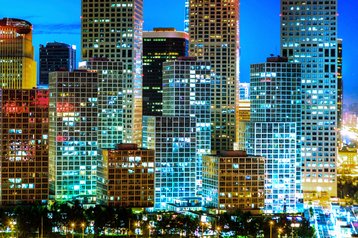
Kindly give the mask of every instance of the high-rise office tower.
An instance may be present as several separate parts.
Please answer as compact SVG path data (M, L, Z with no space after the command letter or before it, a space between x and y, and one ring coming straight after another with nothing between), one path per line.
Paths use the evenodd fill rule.
M275 57L269 57L266 63L251 65L250 76L250 101L251 105L250 118L250 125L248 135L248 140L249 144L248 151L250 154L259 155L265 157L265 213L296 213L300 208L298 205L302 204L301 181L301 152L300 148L301 132L301 65L298 63L288 63L287 58Z
M104 171L105 163L102 156L102 149L114 149L123 139L122 120L123 116L122 103L123 105L122 94L123 83L121 79L122 70L120 62L112 62L107 59L94 59L88 62L81 62L79 71L72 72L55 72L50 74L50 113L51 117L50 130L50 139L51 188L56 200L64 200L79 199L84 203L102 202L107 199L106 182ZM66 166L73 156L77 156L75 163L70 166ZM62 175L73 172L72 181L67 182L68 177ZM58 153L58 151L76 150L69 153ZM55 176L56 170L62 172L61 176ZM66 193L66 189L73 192ZM76 169L80 170L73 173Z
M97 176L98 154L98 77L97 71L84 71L64 72L54 72L50 73L49 83L50 93L50 105L49 154L50 194L51 198L60 201L80 200L84 204L94 204L97 200Z
M338 90L337 94L338 94L337 100L338 98L337 105L337 110L338 108L337 117L337 128L340 129L341 129L343 121L343 116L342 118L343 112L343 77L342 72L343 72L342 68L343 64L343 41L342 39L338 39L337 42L337 77L338 81L337 82L338 86Z
M63 43L55 42L47 43L46 46L40 44L39 55L39 85L48 85L49 73L60 70L72 72L76 66L76 50L75 46L73 46Z
M158 116L162 116L162 108L163 102L162 93L163 89L162 88L163 80L162 76L163 72L163 62L170 60L174 60L179 57L188 55L189 41L189 35L184 32L179 32L172 28L154 28L154 31L143 32L143 115Z
M102 149L114 149L116 145L122 143L124 135L123 132L123 122L124 116L123 111L123 93L124 83L122 79L122 66L121 62L113 62L103 58L97 58L89 61L80 63L80 68L95 71L97 72L98 82L98 96L97 101L98 113L97 126L98 130L97 137L98 152L97 171L97 197L99 204L107 200L107 184L104 171L106 164L102 155Z
M142 39L143 17L143 0L122 0L114 2L109 0L104 0L100 2L93 0L82 0L82 59L88 61L92 58L100 58L104 57L114 61L123 63L123 124L123 143L134 143L141 144L142 120Z
M34 60L34 52L32 44L32 24L25 20L10 18L4 18L0 20L0 88L15 89L31 89L36 87L36 63Z
M130 208L137 207L154 207L154 183L155 163L154 150L143 149L139 149L136 144L119 144L113 149L103 149L103 156L106 163L106 179L108 182L108 188L107 192L108 196L108 204L113 206L130 207Z
M337 65L338 61L337 34L337 0L324 1L320 0L281 0L281 55L288 58L290 62L298 62L302 64L302 156L302 188L306 199L312 196L336 196L337 192L336 164L337 152L337 134L336 130L337 124L337 90L338 86L337 77L338 72Z
M200 60L210 61L214 71L216 74L216 78L213 83L212 106L212 150L215 151L232 149L234 142L238 140L237 125L237 109L239 97L239 14L239 0L226 1L222 0L205 1L201 0L190 0L190 7L189 27L190 39L189 55L197 57Z
M24 203L39 203L47 201L49 192L48 156L49 136L48 138L49 126L49 94L48 90L31 89L0 89L0 106L1 110L0 117L0 124L1 138L0 142L1 180L0 205L14 205Z
M178 199L193 199L196 195L196 177L197 173L196 169L197 165L196 134L196 119L192 117L163 116L161 117L145 116L143 122L143 147L155 150L155 207L157 209L166 209L168 203L173 203Z
M211 85L214 78L210 62L204 61L198 61L192 57L184 57L174 61L163 62L163 116L178 116L196 118L196 131L197 135L196 142L196 153L197 157L196 162L196 184L197 188L196 193L200 195L202 184L202 156L211 152L211 92Z

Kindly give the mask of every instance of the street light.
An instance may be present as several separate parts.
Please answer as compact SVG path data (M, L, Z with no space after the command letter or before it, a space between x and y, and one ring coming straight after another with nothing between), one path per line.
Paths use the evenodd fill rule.
M10 236L14 237L14 233L15 229L16 221L12 220L10 222L11 231L12 235Z
M203 222L201 222L202 228L202 237L204 237L204 227L205 223Z
M271 220L269 223L270 227L270 238L272 238L272 228L274 224L275 223Z
M75 223L71 223L72 233L72 238L74 238L74 231Z
M220 234L221 228L219 225L216 229L217 233L217 237L220 238Z
M150 238L151 232L151 225L149 223L148 228L148 232L149 236L148 237Z
M284 229L280 228L278 230L278 238L281 238L281 233L282 235L283 230Z
M82 233L82 238L84 238L84 235L85 223L81 223Z

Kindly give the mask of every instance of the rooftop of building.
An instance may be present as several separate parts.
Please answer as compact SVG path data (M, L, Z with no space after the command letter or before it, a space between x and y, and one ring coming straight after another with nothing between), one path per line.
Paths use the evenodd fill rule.
M267 58L267 62L288 62L288 58L287 57L283 57L279 55L276 56L272 55L271 56Z
M31 32L32 28L32 24L29 22L25 20L14 18L2 18L4 19L0 19L0 26L7 26L16 28L16 32L20 34L27 34Z
M187 40L189 40L189 35L187 32L181 31L176 31L176 29L174 28L166 27L168 28L157 27L159 28L154 28L153 31L143 31L143 38L181 38Z

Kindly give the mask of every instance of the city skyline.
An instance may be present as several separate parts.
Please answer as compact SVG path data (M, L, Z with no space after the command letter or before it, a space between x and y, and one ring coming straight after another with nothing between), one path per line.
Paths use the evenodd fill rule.
M45 2L38 0L34 0L30 6L24 0L20 0L15 2L4 2L0 11L0 16L19 18L30 21L33 25L33 37L36 60L38 63L39 45L55 41L71 44L75 44L79 51L80 45L80 30L81 0L76 0L65 4L61 1L57 0L50 0ZM279 35L280 23L280 13L279 0L259 1L261 0L241 0L241 24L240 22L241 45L240 82L249 82L249 76L250 64L264 62L266 57L272 54L279 55L280 43ZM344 104L349 104L358 101L358 95L353 90L358 87L358 73L354 71L356 58L358 58L358 49L354 46L358 39L358 33L351 30L358 21L358 15L354 14L355 9L358 9L358 1L339 1L338 6L339 22L338 37L343 39L343 70L344 92ZM164 4L158 0L146 0L144 3L144 30L151 30L155 27L174 27L180 31L184 28L184 0L169 1ZM27 8L18 8L17 5L28 5ZM77 56L77 62L81 58Z

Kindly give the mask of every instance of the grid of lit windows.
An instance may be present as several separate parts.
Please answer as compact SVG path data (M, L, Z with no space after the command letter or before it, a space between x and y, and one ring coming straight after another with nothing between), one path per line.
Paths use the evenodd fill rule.
M250 113L250 122L248 134L248 153L265 157L265 172L266 176L265 183L265 213L294 213L301 209L302 196L301 191L301 158L300 154L301 124L301 65L297 63L288 63L287 58L277 57L269 57L266 63L251 65L250 78L250 100L251 104Z
M239 6L239 0L233 0L229 1L217 0L208 1L204 0L190 0L190 9L189 26L190 40L189 55L196 57L200 60L210 61L216 76L213 83L212 104L212 151L228 150L232 149L234 142L238 141L237 125L238 123L237 110L239 98Z
M302 185L304 194L307 198L318 195L337 196L336 163L337 153L336 149L337 141L337 135L336 131L337 123L337 77L338 73L337 64L337 0L313 0L309 1L305 0L281 0L281 51L282 55L288 57L290 61L302 63L302 93L303 97L302 126L302 155L303 163L302 170L303 174Z
M50 166L49 170L50 176L50 191L53 199L60 201L68 201L76 199L80 200L84 204L92 204L96 202L97 188L98 139L97 134L98 108L97 103L98 95L98 73L95 71L87 71L86 70L71 72L56 72L50 73L49 83L50 93L50 130L49 135L50 139L49 154Z
M162 99L163 87L162 89L163 81L163 62L170 60L174 60L179 57L188 56L189 40L189 35L186 33L177 31L173 28L154 28L154 31L143 32L143 115L152 116L162 116L163 98Z
M188 57L190 58L181 58L175 61L163 62L163 116L189 116L196 119L197 145L196 143L197 159L197 174L196 178L197 184L197 193L200 194L202 185L202 156L211 152L211 86L214 76L211 67L210 62L202 61L196 61L195 59Z
M191 117L171 117L167 116L159 117L149 117L145 116L143 122L143 135L144 147L155 150L155 209L166 209L168 203L173 203L177 199L192 198L196 196L196 157L196 119Z
M245 151L223 151L218 155L208 155L203 157L203 202L205 207L216 208L222 210L233 210L237 209L244 210L254 210L258 211L264 207L264 165L265 161L263 157L247 155Z
M1 180L0 201L2 205L11 205L23 203L39 203L47 201L49 192L48 185L49 181L48 168L48 161L49 101L49 94L48 90L31 89L0 89L0 106L1 110L0 117L0 129L1 137L0 144Z
M82 0L82 59L88 61L92 58L107 58L114 61L123 63L123 116L123 143L134 143L141 144L142 130L142 39L143 17L143 0L124 0L120 1L104 0L100 2L96 0Z
M103 150L104 159L106 162L106 181L108 181L108 203L109 205L125 207L154 207L154 179L155 167L154 150L138 149L136 145L120 144L117 148L108 150Z

